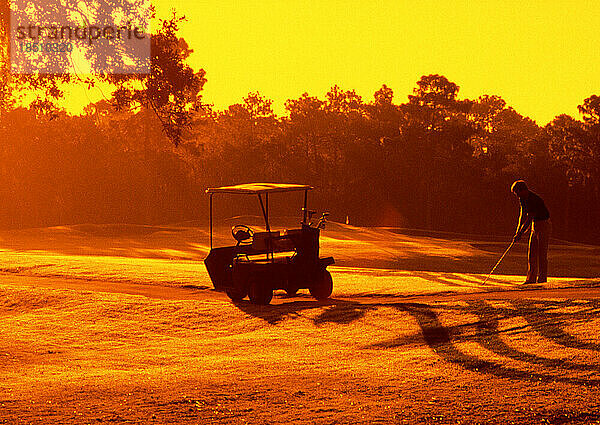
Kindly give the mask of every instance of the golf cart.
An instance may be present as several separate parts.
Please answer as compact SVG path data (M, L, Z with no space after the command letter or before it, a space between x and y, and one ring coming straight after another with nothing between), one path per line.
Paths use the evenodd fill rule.
M286 291L289 296L294 296L299 289L307 288L312 296L319 300L326 299L331 295L333 287L332 276L325 268L335 262L332 257L319 258L319 241L320 229L324 227L328 213L324 213L316 223L311 222L314 212L307 209L308 191L313 188L307 185L263 183L253 183L207 189L210 201L210 252L204 262L215 289L225 291L232 301L242 301L247 295L252 303L265 305L270 303L274 290L281 289ZM257 195L265 224L265 231L257 231L244 224L237 224L230 230L236 245L213 248L213 198L215 194ZM294 191L304 191L304 203L300 228L273 231L270 226L269 217L269 194Z

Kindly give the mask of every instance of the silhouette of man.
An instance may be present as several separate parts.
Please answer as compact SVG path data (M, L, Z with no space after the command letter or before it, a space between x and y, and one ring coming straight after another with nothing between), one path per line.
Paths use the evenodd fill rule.
M543 283L547 282L547 274L548 262L547 258L549 241L551 230L550 214L542 198L529 190L526 184L523 180L518 180L513 183L510 190L519 198L520 206L520 216L513 242L518 242L531 225L528 249L528 270L525 284L536 283Z

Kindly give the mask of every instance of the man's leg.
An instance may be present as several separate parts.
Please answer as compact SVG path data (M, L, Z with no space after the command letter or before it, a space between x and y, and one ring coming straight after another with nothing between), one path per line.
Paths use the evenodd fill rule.
M532 228L530 234L528 249L528 270L526 280L526 282L530 283L534 283L536 282L538 267L538 236L536 230L532 224Z
M548 251L549 241L551 230L551 224L549 220L548 220L541 223L539 223L537 232L538 234L538 241L539 265L538 263L539 271L537 282L542 283L547 282L548 258Z

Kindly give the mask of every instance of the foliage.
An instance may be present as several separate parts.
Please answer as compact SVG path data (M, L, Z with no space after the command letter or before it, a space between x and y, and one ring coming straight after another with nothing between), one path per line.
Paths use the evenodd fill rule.
M162 59L154 77L147 80L143 89L124 79L113 99L90 105L83 116L75 117L60 113L52 120L29 109L11 107L0 118L0 137L6 141L0 153L0 192L7 206L0 213L0 224L11 227L92 221L163 222L201 219L206 211L204 187L263 180L308 183L318 188L311 199L315 208L330 210L333 219L360 225L396 226L476 233L511 235L518 205L509 190L511 182L522 177L544 198L551 211L556 236L593 242L600 241L596 220L600 209L600 138L597 96L586 98L580 108L582 121L562 114L543 128L514 110L500 96L484 95L474 100L458 98L459 87L440 75L422 76L406 103L394 103L394 92L385 85L375 92L372 100L366 101L352 91L333 86L323 99L305 93L285 103L287 115L280 117L273 112L272 101L257 93L251 93L241 102L219 112L200 104L199 95L205 75L187 70L184 60L190 49L174 35L175 27L164 28L166 48L156 53L172 59ZM250 212L233 203L227 206L232 215ZM164 120L175 119L178 130L164 130ZM168 93L177 93L177 106L171 106ZM170 81L172 75L187 75L187 81ZM146 106L133 111L125 107L137 103ZM124 106L115 112L113 104Z

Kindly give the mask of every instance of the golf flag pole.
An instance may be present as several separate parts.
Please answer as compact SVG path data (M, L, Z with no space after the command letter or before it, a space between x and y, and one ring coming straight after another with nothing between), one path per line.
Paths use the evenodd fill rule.
M486 278L483 283L485 285L491 276L499 265L503 260L507 254L513 246L515 242L514 239L505 251Z

